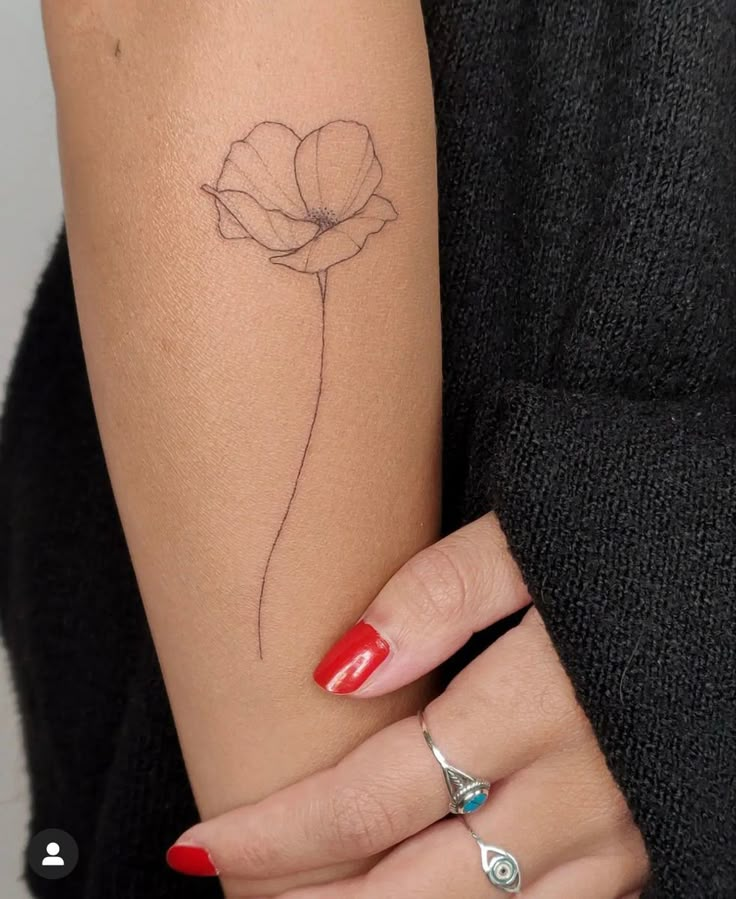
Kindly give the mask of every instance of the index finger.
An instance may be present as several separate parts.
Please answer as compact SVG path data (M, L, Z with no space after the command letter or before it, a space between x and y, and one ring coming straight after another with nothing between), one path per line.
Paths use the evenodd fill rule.
M437 779L433 761L424 744L416 719L412 717L397 722L370 738L334 767L310 776L253 805L240 807L194 827L183 834L172 849L183 845L206 847L218 875L260 879L306 871L374 855L440 818L448 809L441 778ZM403 801L396 801L399 792Z

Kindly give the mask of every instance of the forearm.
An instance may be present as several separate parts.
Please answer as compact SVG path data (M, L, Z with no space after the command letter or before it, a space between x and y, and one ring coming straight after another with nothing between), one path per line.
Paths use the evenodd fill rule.
M419 4L282 0L278 3L159 2L46 4L45 19L57 95L67 223L80 320L95 406L113 485L200 811L205 817L259 797L313 769L333 763L370 731L417 705L422 688L358 707L326 698L311 682L310 671L330 642L356 618L399 564L436 536L439 500L440 366L432 103ZM252 238L224 240L218 231L217 203L199 187L216 186L228 149L261 122L284 122L300 137L336 119L366 124L384 172L378 192L397 212L349 261L329 267L324 303L318 275L270 261L278 252Z

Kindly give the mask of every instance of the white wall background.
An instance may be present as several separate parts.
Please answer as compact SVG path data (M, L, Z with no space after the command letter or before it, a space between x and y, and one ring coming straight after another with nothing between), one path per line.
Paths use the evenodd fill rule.
M62 204L57 160L53 98L45 53L38 0L0 0L0 376L3 396L8 371L34 286L49 251L60 222ZM4 899L26 899L29 895L19 878L27 836L28 804L26 778L15 703L9 681L4 650L0 650L0 896Z

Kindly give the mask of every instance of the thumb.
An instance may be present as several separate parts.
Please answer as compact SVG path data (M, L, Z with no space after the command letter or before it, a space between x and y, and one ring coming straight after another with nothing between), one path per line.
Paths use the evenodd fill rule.
M434 669L463 645L473 634L528 604L530 600L520 572L511 555L496 515L490 513L415 555L388 581L362 617L327 653L314 672L314 680L327 692L369 697L393 691Z

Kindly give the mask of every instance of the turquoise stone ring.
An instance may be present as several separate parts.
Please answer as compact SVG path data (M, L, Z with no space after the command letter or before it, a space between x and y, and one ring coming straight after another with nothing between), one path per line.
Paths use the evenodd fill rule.
M452 814L466 815L476 811L484 805L488 798L491 785L489 781L476 778L448 763L445 757L435 744L428 729L423 713L419 711L418 716L424 738L430 750L441 768L450 799L449 808Z
M463 804L462 811L463 814L467 814L477 810L485 803L488 797L488 793L476 793L476 794L467 799Z

